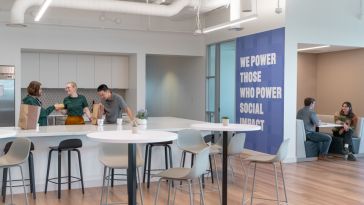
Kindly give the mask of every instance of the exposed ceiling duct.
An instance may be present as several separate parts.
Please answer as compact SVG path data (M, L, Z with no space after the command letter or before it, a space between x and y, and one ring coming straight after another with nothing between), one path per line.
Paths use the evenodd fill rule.
M138 2L125 1L113 0L53 0L50 6L51 7L85 10L95 11L112 12L131 14L135 14L153 16L170 17L175 15L182 11L186 7L196 7L196 5L199 0L176 0L172 3L168 5L150 4ZM31 7L36 6L41 6L45 0L16 0L13 5L11 11L11 23L8 25L24 25L24 15L27 10ZM201 0L201 11L206 12L217 8L226 5L226 0Z

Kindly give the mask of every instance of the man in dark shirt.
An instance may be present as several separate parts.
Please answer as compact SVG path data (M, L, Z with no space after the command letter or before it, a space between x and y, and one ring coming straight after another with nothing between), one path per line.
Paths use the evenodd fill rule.
M314 98L313 98L307 97L309 98L305 98L304 103L305 107L304 107L298 111L297 116L296 118L299 119L303 120L305 129L306 135L307 140L319 143L319 159L325 159L327 156L330 145L332 140L330 135L324 133L316 132L315 130L317 126L319 126L320 122L315 112L314 111L315 103L316 103Z
M104 107L105 113L105 119L106 123L110 123L111 124L116 123L117 119L122 117L122 113L123 111L127 113L132 123L134 120L133 114L131 110L127 105L125 101L122 96L119 95L114 93L109 89L107 85L103 84L97 88L97 92L99 96Z

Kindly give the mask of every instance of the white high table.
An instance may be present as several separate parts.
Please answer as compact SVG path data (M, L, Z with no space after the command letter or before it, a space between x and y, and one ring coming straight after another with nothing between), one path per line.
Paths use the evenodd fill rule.
M261 130L261 127L257 125L239 124L230 124L227 126L223 126L222 123L205 123L201 124L194 124L190 126L194 129L206 131L222 131L223 133L223 153L222 158L223 156L222 165L223 170L222 172L223 176L222 177L222 205L227 205L227 181L228 169L227 171L228 163L228 158L227 160L228 154L228 132L241 132L256 131Z
M137 134L133 134L130 130L122 130L118 131L112 131L98 132L87 134L87 137L95 141L109 143L115 143L128 144L128 164L127 175L128 197L128 205L136 205L136 144L143 143L152 143L159 142L172 141L177 139L177 134L175 133L163 131L139 130Z

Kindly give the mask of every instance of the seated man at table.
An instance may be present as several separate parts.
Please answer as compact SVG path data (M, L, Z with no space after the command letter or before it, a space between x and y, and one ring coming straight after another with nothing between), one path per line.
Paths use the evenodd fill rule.
M314 98L307 97L304 101L304 107L298 111L297 115L297 119L299 119L303 120L307 140L314 142L319 143L319 159L322 160L326 159L330 145L332 140L330 135L324 133L316 132L315 130L317 126L319 126L320 122L315 111L314 110L315 104L316 102Z
M101 84L97 89L97 93L99 96L104 107L105 113L105 122L109 124L111 124L116 123L117 119L122 117L122 113L123 111L127 113L129 118L132 123L134 120L133 114L131 110L127 105L125 101L122 96L119 95L114 93L109 89L107 85L103 84Z

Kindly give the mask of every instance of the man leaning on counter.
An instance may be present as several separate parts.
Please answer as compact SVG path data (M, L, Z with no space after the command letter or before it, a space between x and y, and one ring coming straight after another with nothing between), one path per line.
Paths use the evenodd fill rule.
M109 124L113 124L116 123L117 119L122 117L122 111L126 112L131 122L134 121L134 117L132 112L131 110L126 103L122 96L119 95L114 93L110 90L106 84L101 84L97 89L97 93L101 100L102 105L104 106L105 114L105 122Z

